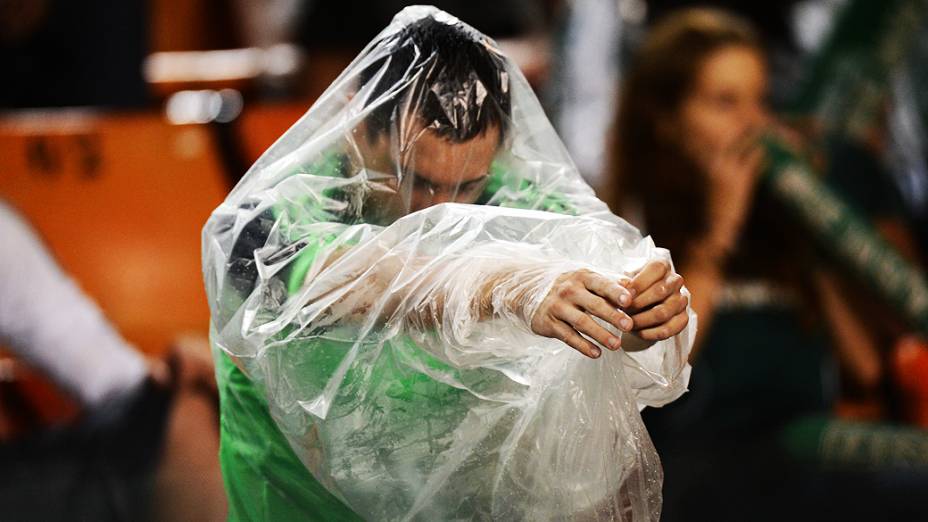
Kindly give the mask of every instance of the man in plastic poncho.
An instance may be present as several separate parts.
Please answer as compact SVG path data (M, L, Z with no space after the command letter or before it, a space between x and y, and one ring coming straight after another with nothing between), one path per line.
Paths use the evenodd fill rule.
M584 436L606 438L606 453L589 457L599 466L627 452L611 439L635 445L629 469L658 467L658 475L642 475L637 485L623 471L620 484L589 502L591 511L614 519L653 518L659 513L659 468L636 411L646 404L662 405L685 391L687 336L693 332L683 281L649 241L609 213L578 178L517 70L502 56L489 39L437 9L409 8L346 71L308 113L251 170L204 229L204 268L212 312L218 379L222 403L222 461L232 520L351 520L362 518L571 517L573 507L563 512L533 512L501 493L508 485L494 484L491 493L477 493L513 463L524 461L541 470L516 440L493 432L514 414L535 422L575 421L584 386L622 380L601 349L640 354L655 343L671 343L673 354L633 364L636 374L655 381L663 392L625 402L623 394L591 413L591 423L604 422L606 436L588 426ZM559 236L578 241L575 251L590 258L615 256L608 248L596 248L597 235L609 233L641 262L610 273L553 253L547 239ZM536 396L527 389L562 395L547 410L526 406ZM552 434L552 445L565 461L567 436ZM507 207L598 217L597 220L505 209ZM533 158L513 151L534 145ZM534 451L546 452L545 442L534 441Z

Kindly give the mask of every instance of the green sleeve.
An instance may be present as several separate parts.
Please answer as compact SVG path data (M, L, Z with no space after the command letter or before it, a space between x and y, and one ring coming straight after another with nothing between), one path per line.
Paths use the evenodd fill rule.
M352 521L361 520L351 510L326 490L311 474L295 454L271 417L267 403L250 380L231 360L226 354L216 349L215 360L221 407L220 430L221 436L220 459L229 505L229 521L287 521L308 520L331 521Z
M360 520L347 506L331 494L316 480L297 456L271 416L268 403L261 390L226 354L216 349L217 381L220 389L221 411L221 438L220 459L229 500L230 520L327 520ZM419 348L411 339L403 337L384 347L386 355L377 359L374 366L363 372L350 368L344 379L345 396L335 400L336 409L342 400L352 403L352 390L362 381L371 388L375 410L389 412L391 425L406 425L427 419L434 430L450 432L469 410L469 395L454 387L438 382L406 365L398 366L393 352L398 350L404 353L401 359L415 358L425 365L447 372L457 371ZM275 219L285 234L292 225L293 239L305 242L300 253L283 276L289 293L293 295L301 288L307 272L318 255L337 239L337 234L306 235L304 225L324 218L305 201L296 201L274 208ZM306 382L323 383L328 381L347 349L318 341L310 341L290 349L287 364L299 364ZM505 206L572 213L565 199L556 194L545 194L528 181L507 178L505 170L495 166L490 182L489 197L508 184L517 189L516 196L497 202Z
M305 520L350 521L361 520L353 512L320 484L297 456L271 416L267 401L259 389L225 353L216 349L214 355L217 382L220 394L220 459L229 506L229 521L278 521ZM297 290L316 256L336 238L336 234L306 235L301 226L311 222L329 221L334 219L307 197L297 201L288 201L272 207L271 215L282 233L305 243L300 254L281 275L291 294ZM306 169L313 174L334 177L340 175L343 159L339 154L328 153ZM317 371L325 371L329 364L317 365Z

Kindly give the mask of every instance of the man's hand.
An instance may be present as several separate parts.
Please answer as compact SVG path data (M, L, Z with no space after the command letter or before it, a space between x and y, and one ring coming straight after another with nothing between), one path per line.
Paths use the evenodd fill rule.
M602 351L582 335L586 336L613 350L617 350L621 345L621 339L613 335L594 320L592 316L600 318L623 332L629 332L633 326L633 318L617 308L634 304L632 293L613 280L588 270L580 270L561 274L533 316L531 327L535 334L558 339L590 358L598 358Z
M647 264L633 279L623 282L623 286L632 294L633 298L630 306L625 307L626 312L630 314L634 323L632 333L648 344L675 336L685 328L689 319L686 309L689 303L688 297L681 292L684 282L682 276L674 272L667 261L655 261Z

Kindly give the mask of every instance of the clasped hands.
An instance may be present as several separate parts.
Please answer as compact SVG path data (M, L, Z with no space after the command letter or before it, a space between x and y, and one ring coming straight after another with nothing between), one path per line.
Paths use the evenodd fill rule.
M632 334L635 338L625 340L625 349L629 351L644 349L656 342L675 336L687 326L689 297L683 290L684 282L682 276L673 271L668 261L651 261L630 279L615 280L592 271L583 269L565 273L558 277L532 317L531 328L535 334L560 340L590 358L598 358L602 351L591 340L613 351L622 347L623 339L614 335L593 319L599 318L624 333Z

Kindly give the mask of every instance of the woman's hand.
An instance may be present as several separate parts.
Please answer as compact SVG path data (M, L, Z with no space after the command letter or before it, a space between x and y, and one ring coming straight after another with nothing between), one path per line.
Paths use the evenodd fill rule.
M755 129L735 135L718 151L700 153L700 161L708 176L709 185L708 198L708 213L709 233L705 240L710 246L724 254L732 251L751 208L755 188L761 172L764 158L764 151L759 140L761 133Z

